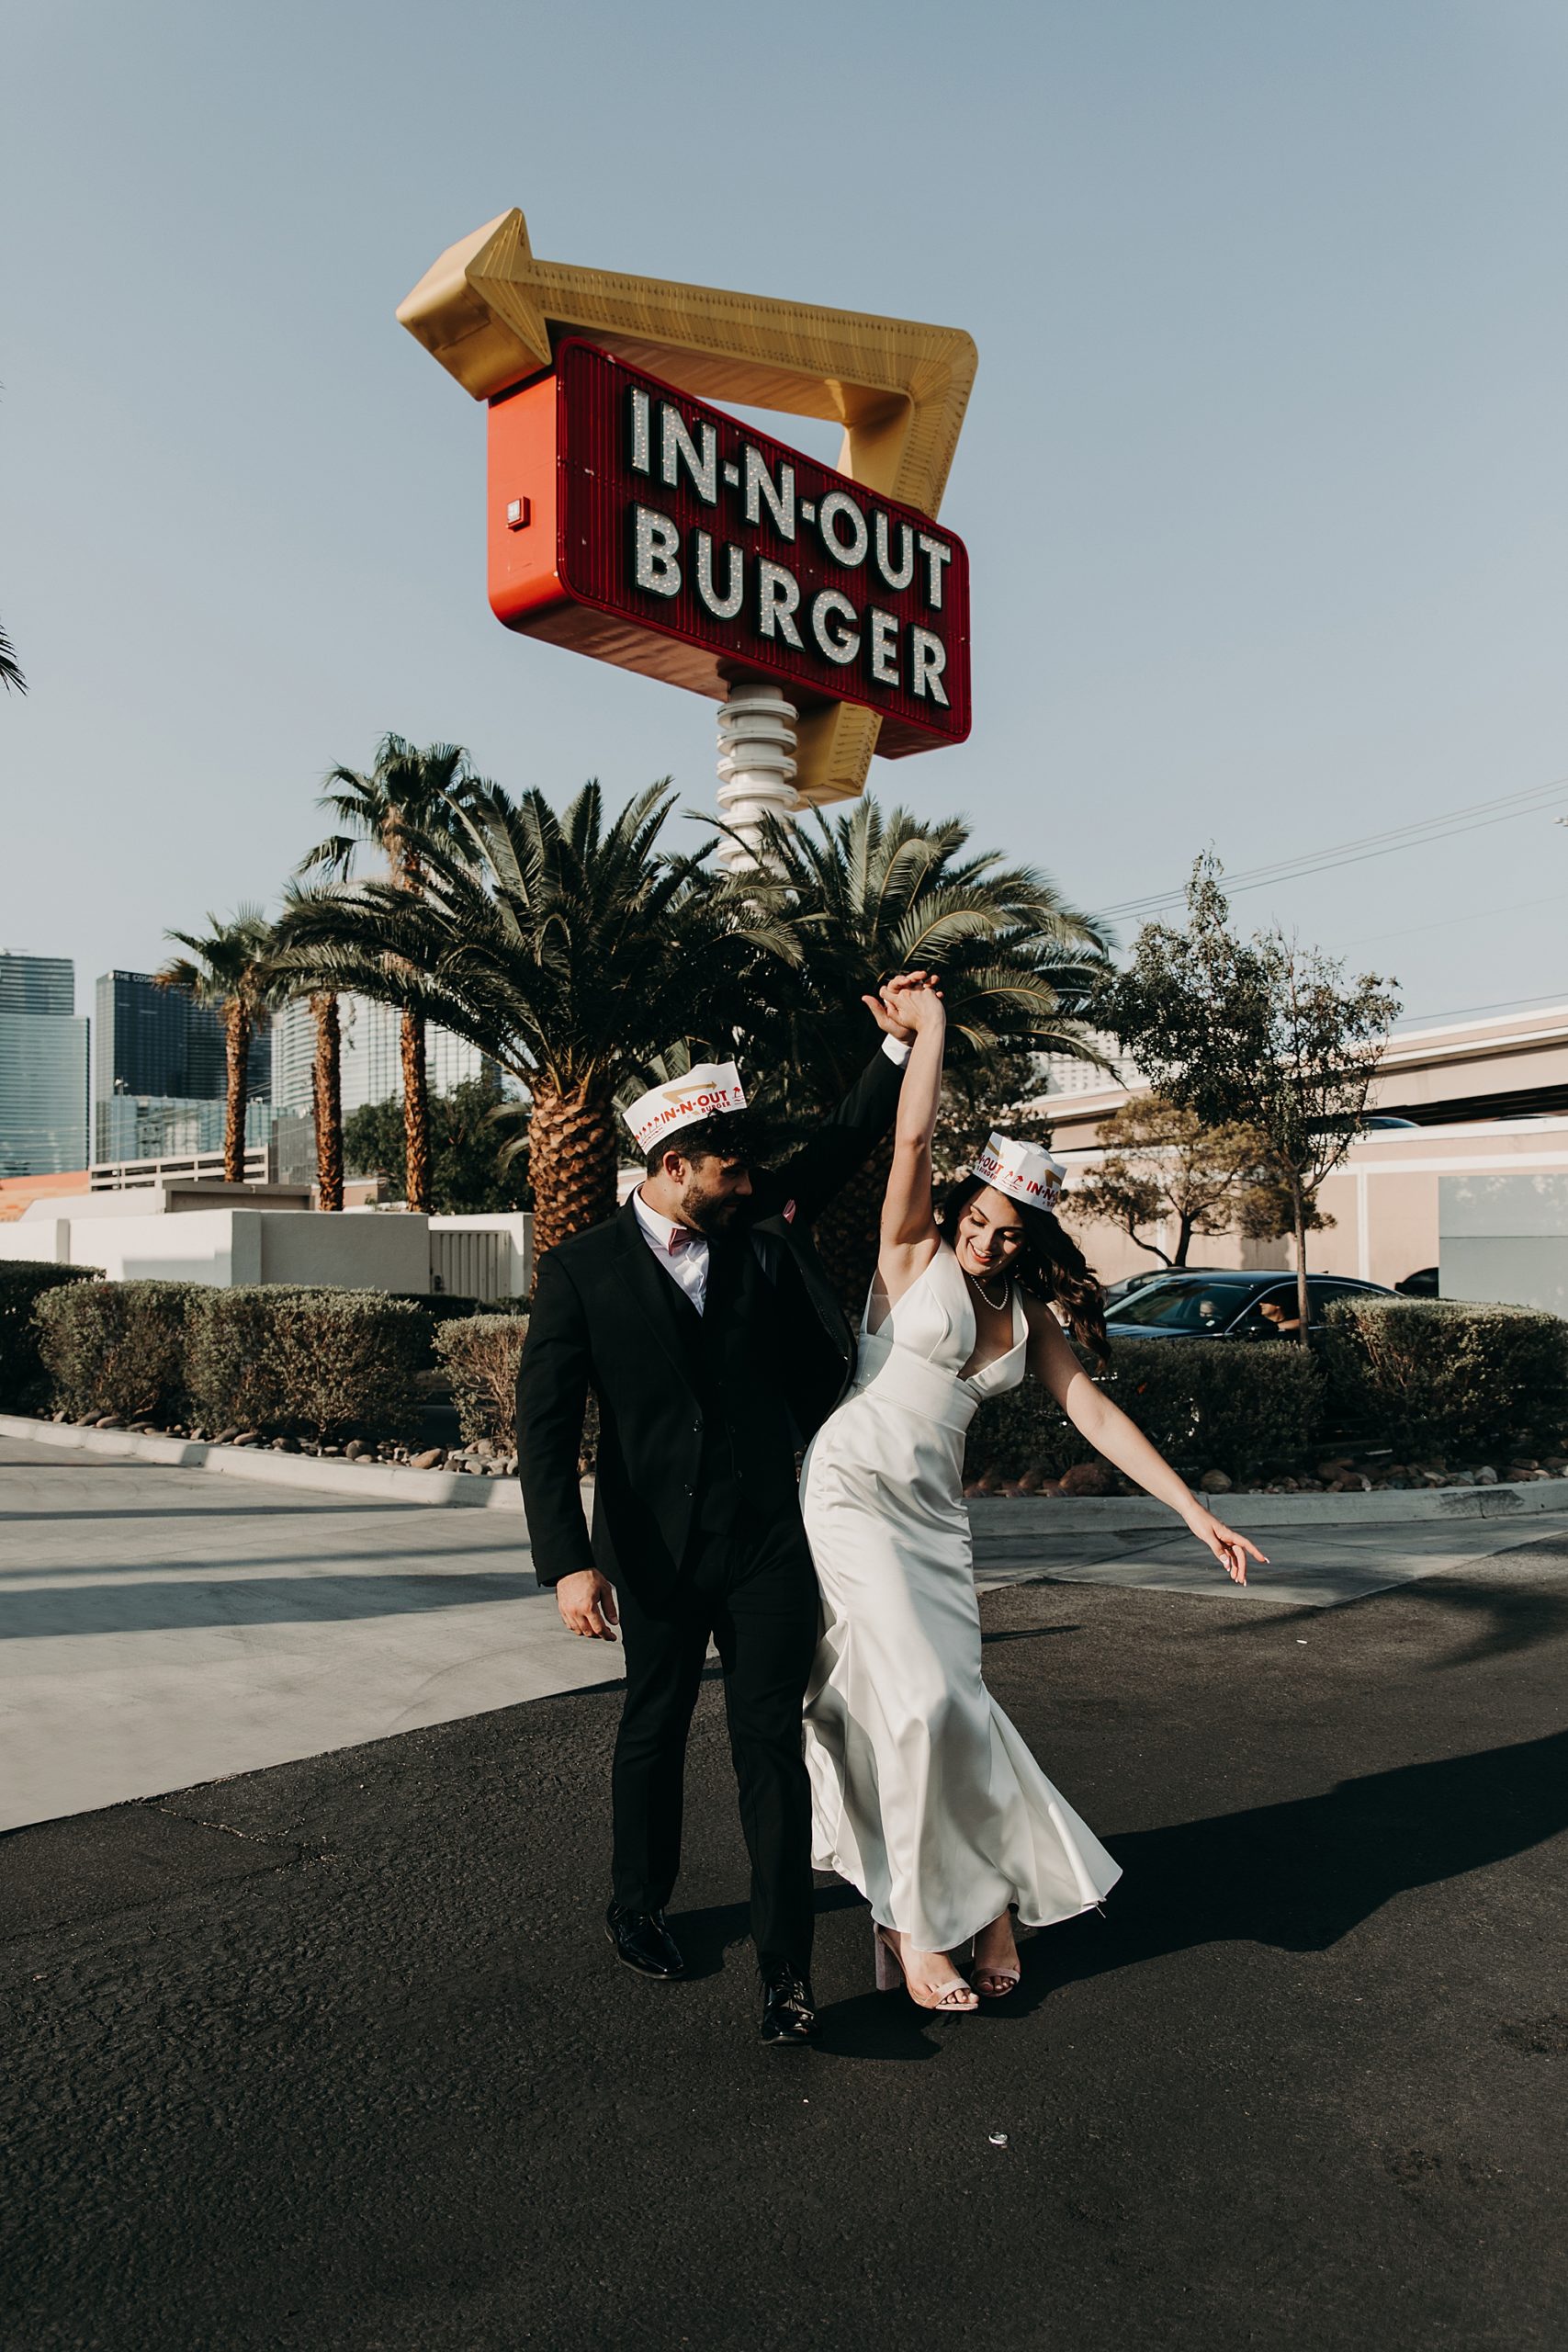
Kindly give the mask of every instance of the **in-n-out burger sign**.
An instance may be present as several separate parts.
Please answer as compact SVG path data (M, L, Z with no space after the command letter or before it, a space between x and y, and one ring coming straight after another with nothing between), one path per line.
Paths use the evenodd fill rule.
M552 372L491 399L489 429L489 580L491 608L507 626L720 699L736 674L770 675L802 707L821 699L860 703L880 715L879 752L893 757L964 739L970 729L968 561L961 540L916 510L885 498L580 338L559 343Z

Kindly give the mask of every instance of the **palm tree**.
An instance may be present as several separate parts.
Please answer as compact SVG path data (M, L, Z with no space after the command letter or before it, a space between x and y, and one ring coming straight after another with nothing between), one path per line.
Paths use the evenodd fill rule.
M767 1016L753 1053L773 1074L780 1108L792 1125L814 1116L848 1087L866 1051L865 1031L845 1012L897 970L931 969L941 978L948 1013L948 1066L957 1091L971 1095L1007 1074L1016 1090L1019 1055L1046 1052L1101 1060L1080 1015L1104 963L1110 936L1098 920L1068 905L1053 881L1032 866L1004 865L998 853L970 851L970 826L961 818L926 823L900 807L886 811L868 795L836 818L818 811L787 826L773 821L761 849L765 869L738 876L729 887L794 934L800 951L795 984ZM817 1241L845 1301L858 1307L874 1266L878 1210L889 1155L884 1148L818 1223Z
M373 767L366 774L337 765L329 773L321 804L335 815L343 830L316 845L300 864L300 874L320 870L348 876L362 844L374 842L383 851L392 885L413 895L423 887L425 844L456 837L461 799L474 786L466 752L459 746L439 743L421 748L389 732L377 747ZM400 1042L408 1206L428 1213L432 1205L430 1127L424 1021L409 1004L403 1004Z
M228 922L208 914L209 932L203 936L169 930L164 937L191 951L188 956L171 958L153 977L156 982L219 1012L224 1026L226 1058L226 1094L224 1181L243 1183L249 1056L253 1036L267 1025L276 991L272 968L274 933L260 908L243 905Z
M278 995L308 1002L315 1033L312 1075L312 1105L316 1151L318 1206L324 1212L339 1212L344 1205L344 1154L341 1082L341 1019L336 992L313 986L307 963L302 967L290 945L290 922L295 910L321 898L340 896L338 885L308 889L292 878L285 887L285 907L274 933L273 979Z
M355 989L401 1004L418 1021L434 1020L476 1046L530 1095L528 1138L538 1254L613 1212L620 1140L615 1107L618 1086L678 1039L728 1035L760 964L797 952L781 926L746 907L703 862L711 842L691 855L673 856L658 846L673 799L664 782L649 786L606 823L598 783L589 782L558 816L536 789L514 800L494 785L465 787L457 842L427 834L415 841L422 890L380 881L290 910L288 925L294 962L321 987Z
M312 1102L318 1171L318 1206L324 1212L341 1212L344 1205L344 1155L341 1082L341 1024L336 993L312 990L308 1001L317 1033L312 1071Z
M0 682L8 689L13 688L25 695L27 691L26 681L16 656L14 649L4 628L0 625Z

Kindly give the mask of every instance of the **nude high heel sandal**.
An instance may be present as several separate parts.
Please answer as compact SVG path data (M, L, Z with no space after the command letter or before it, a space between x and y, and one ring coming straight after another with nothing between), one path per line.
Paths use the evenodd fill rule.
M977 1936L970 1944L971 1971L970 1981L975 1990L981 1997L992 1999L1005 1998L1016 1989L1021 1981L1021 1965L1016 1963L1010 1969L979 1962L974 1958L978 1939Z
M902 1985L917 2007L930 2011L950 2014L970 2014L977 2005L973 1989L960 1977L935 1996L922 1995L909 1983L897 1947L888 1932L874 1922L875 1947L875 1982L878 1992L895 1991Z

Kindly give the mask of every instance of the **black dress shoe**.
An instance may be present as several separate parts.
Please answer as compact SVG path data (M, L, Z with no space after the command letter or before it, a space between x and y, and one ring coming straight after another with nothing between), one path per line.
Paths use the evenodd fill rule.
M663 1912L637 1912L610 1905L606 1914L606 1932L618 1958L627 1966L649 1977L666 1980L682 1977L685 1972L682 1956L665 1925Z
M805 1978L783 1972L764 1980L762 2015L759 2036L763 2043L773 2045L798 2045L809 2042L817 2034L817 2019L810 1984Z

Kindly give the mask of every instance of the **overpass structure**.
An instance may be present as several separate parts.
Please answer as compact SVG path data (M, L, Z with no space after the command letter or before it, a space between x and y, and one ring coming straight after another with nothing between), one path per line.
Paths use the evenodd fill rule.
M1370 1114L1414 1124L1368 1130L1324 1188L1319 1204L1335 1223L1309 1239L1312 1268L1391 1284L1440 1262L1443 1229L1485 1220L1487 1201L1497 1203L1497 1219L1519 1216L1552 1226L1568 1193L1568 1002L1398 1030L1391 1036L1370 1096ZM1032 1107L1053 1125L1053 1148L1069 1168L1069 1194L1099 1161L1104 1121L1139 1090L1131 1084L1110 1083L1043 1097ZM1287 1239L1258 1241L1229 1234L1194 1242L1191 1260L1207 1266L1285 1267L1292 1256ZM1085 1246L1103 1281L1156 1266L1159 1260L1112 1227L1097 1224L1081 1228Z

